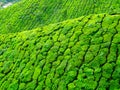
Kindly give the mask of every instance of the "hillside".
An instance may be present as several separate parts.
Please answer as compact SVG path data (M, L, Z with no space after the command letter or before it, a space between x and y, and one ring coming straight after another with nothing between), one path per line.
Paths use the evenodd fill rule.
M0 10L0 34L5 33L17 32L27 30L31 30L40 26L42 26L47 25L51 23L55 23L69 19L77 18L78 17L91 14L108 13L116 13L120 12L120 0L22 0L22 1L6 9L2 10Z
M58 23L49 25L29 31L25 31L17 33L13 33L5 34L0 35L0 90L68 90L119 90L120 88L120 44L120 15L97 14L95 15L90 15Z

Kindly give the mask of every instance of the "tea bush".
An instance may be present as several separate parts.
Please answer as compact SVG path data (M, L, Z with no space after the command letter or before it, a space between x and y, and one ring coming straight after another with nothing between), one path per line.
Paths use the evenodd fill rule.
M74 90L72 89L79 90L120 90L119 80L120 81L120 51L119 39L120 33L119 26L120 28L120 15L97 14L93 15L85 16L78 18L46 26L29 31L25 31L17 33L13 33L5 34L0 35L0 90L45 90L43 89L50 90Z

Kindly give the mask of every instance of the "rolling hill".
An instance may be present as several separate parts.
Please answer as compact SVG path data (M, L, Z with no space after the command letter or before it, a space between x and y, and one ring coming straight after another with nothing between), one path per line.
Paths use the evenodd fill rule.
M78 17L91 14L108 13L116 13L120 12L120 0L22 0L22 1L16 4L11 7L0 11L0 34L5 33L9 33L22 31L27 30L31 30L41 26L47 25L51 23L55 23L69 19L77 18Z
M21 1L7 8L0 10L0 90L120 90L120 0L21 0Z
M17 33L13 33L5 34L0 35L0 90L119 90L120 86L119 81L120 83L120 48L120 15L97 14L95 15L83 16L79 18L68 20L54 24L52 24L29 31L25 31Z

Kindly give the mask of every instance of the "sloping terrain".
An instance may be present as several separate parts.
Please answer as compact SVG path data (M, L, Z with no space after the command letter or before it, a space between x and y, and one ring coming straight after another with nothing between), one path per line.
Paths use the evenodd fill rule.
M38 27L41 26L47 25L51 23L54 23L78 17L91 14L104 13L116 13L120 12L120 0L22 0L22 1L16 4L11 7L0 11L0 34L3 33L17 32L19 31L30 30Z
M69 20L62 22L46 26L29 31L25 31L17 33L5 34L0 35L0 90L57 90L112 90L120 90L120 15L97 14L98 15L93 15L85 16L75 19Z

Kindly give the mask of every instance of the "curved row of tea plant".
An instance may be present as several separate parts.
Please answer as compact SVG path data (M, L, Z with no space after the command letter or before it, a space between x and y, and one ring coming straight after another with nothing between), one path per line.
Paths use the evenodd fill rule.
M120 12L120 0L22 0L22 1L14 5L13 6L6 9L1 10L0 13L0 34L3 33L16 32L26 30L30 30L37 27L45 25L52 23L54 23L78 17L85 15L100 13L115 13Z
M29 31L24 31L19 33L7 34L0 35L0 90L57 90L112 90L119 90L120 88L120 31L120 15L112 15L100 14L98 15L92 15L86 16L71 20L69 20L59 23L53 24L39 28Z

